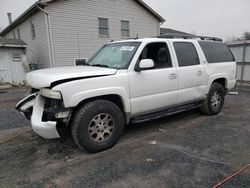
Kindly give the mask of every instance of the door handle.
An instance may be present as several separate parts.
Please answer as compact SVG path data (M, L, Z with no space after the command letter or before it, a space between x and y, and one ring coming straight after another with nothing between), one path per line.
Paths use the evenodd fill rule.
M195 74L198 76L202 76L202 71L199 71Z
M173 80L177 78L177 75L174 73L173 73L169 75L169 79L172 80Z

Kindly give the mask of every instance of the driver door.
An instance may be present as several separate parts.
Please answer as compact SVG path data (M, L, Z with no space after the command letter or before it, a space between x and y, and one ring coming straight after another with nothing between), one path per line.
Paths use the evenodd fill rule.
M163 42L157 42L153 43L150 43L145 46L139 58L137 63L143 59L151 59L155 62L155 67L151 69L147 70L143 70L139 72L132 70L129 73L130 92L132 116L157 111L169 107L176 105L178 92L177 87L177 74L176 67L173 67L169 50L167 43Z

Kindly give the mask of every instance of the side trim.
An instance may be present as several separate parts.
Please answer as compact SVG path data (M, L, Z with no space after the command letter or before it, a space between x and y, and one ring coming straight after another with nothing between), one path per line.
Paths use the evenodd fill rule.
M74 81L83 79L87 79L101 77L115 75L113 74L109 75L98 75L94 76L80 77L65 79L53 82L52 84L51 82L50 89L52 89L54 87L64 83Z
M134 116L136 117L131 117L131 122L134 123L140 123L151 120L157 119L170 115L182 112L189 110L195 109L201 106L201 102L199 101L200 102L195 102L180 106L178 106L170 108L155 112L142 115Z

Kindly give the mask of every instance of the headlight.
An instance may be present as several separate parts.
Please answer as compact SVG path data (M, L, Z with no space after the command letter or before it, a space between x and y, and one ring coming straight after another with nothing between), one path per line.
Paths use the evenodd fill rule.
M55 99L62 99L62 97L60 91L56 91L49 89L43 88L42 90L41 88L40 94L45 97Z

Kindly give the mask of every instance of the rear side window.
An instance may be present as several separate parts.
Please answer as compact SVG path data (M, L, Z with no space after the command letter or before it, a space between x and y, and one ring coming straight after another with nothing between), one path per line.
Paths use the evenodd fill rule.
M199 41L199 43L203 51L208 62L209 63L227 62L230 62L235 61L235 60L232 54L229 49L224 43L220 42L215 42L203 41Z
M196 50L193 44L192 43L184 42L176 42L175 41L174 46L176 53L179 65L181 67L197 65L201 64L200 63L199 58Z

